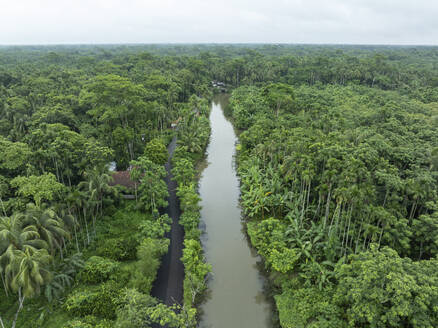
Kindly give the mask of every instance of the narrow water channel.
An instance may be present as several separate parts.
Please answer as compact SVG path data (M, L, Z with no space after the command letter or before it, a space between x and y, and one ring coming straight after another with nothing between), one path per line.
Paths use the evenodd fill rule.
M270 328L270 306L263 292L263 286L264 280L257 268L257 262L258 258L250 248L243 230L239 205L239 182L236 174L234 158L236 138L232 125L224 116L223 109L227 99L227 95L217 95L213 102L210 117L212 132L208 150L207 166L203 172L200 182L200 194L202 201L201 219L206 230L202 240L207 260L212 266L212 277L209 283L210 292L206 301L202 307L201 328Z

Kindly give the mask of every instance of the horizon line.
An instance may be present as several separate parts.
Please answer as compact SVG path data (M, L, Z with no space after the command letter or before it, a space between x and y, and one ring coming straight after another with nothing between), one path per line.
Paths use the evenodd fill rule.
M0 43L0 47L17 47L40 46L44 47L49 46L103 46L101 45L110 46L118 46L122 45L135 46L153 46L174 45L179 46L190 45L194 46L195 45L287 45L294 46L292 45L324 46L383 46L406 47L438 47L438 44L394 43L322 43L292 42L149 42L99 42L93 43L71 42L62 42L60 43L19 43L15 44L7 43Z

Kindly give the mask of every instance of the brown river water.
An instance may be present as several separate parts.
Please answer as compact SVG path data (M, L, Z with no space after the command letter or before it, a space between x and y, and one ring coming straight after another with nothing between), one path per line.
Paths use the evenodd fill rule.
M265 280L258 270L257 263L260 259L250 247L246 238L239 205L239 181L236 173L234 157L237 138L231 123L225 118L223 110L228 98L224 93L215 97L213 102L210 117L212 132L208 149L207 167L203 171L200 181L199 190L202 201L201 220L206 232L201 237L207 260L212 266L212 274L209 281L209 291L207 299L201 306L201 328L271 328L271 315L272 311L269 300L265 297L263 288Z

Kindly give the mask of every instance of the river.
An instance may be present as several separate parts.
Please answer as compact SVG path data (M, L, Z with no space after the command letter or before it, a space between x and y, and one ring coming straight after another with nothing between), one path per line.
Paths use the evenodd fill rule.
M205 232L202 236L202 242L207 260L212 266L212 274L209 284L209 291L206 302L201 306L201 328L266 328L271 327L271 307L263 292L264 279L260 274L257 267L258 257L249 246L244 230L239 203L239 181L236 174L234 156L237 139L231 123L224 116L223 109L227 100L227 95L222 94L215 97L213 102L210 117L212 131L209 145L207 151L207 166L201 175L199 190L202 201L201 220L205 227Z

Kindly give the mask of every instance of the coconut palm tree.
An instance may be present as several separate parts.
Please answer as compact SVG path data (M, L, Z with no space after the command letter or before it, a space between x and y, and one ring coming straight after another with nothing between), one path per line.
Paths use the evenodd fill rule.
M62 222L64 226L70 234L74 231L74 235L77 249L78 252L80 252L78 239L77 234L77 229L79 225L77 218L73 215L69 213L66 207L63 204L58 206L57 211L59 214L59 218ZM66 247L65 238L63 237L62 239L64 247Z
M19 212L9 217L0 217L0 274L2 277L3 286L6 294L8 294L9 288L9 283L13 277L8 274L7 268L14 259L16 251L36 250L46 248L47 244L43 239L41 241L37 228L31 225L26 226L24 223L25 216Z
M190 128L181 133L178 142L178 144L186 146L188 151L192 153L202 152L202 143L195 128Z
M82 215L85 227L86 234L86 238L83 238L84 244L84 248L88 243L89 245L90 239L88 226L87 219L87 212L89 205L88 200L89 198L87 193L83 192L78 189L73 189L68 195L66 200L69 212L69 213L78 218L78 222L82 232L83 228L81 221L79 220Z
M95 167L91 170L86 171L84 174L86 181L83 181L77 186L82 190L88 195L88 203L87 205L91 207L93 212L91 216L93 221L94 234L96 234L96 228L95 226L97 214L103 215L103 201L104 195L110 191L109 183L113 177L106 172L102 172ZM85 204L81 205L84 206Z
M40 238L47 242L51 254L54 255L57 248L60 252L62 258L63 257L62 252L63 242L64 238L69 237L69 234L60 218L52 208L47 208L44 206L39 207L33 204L28 204L25 214L25 218L26 224L33 226L37 229Z
M0 240L6 240L9 244L8 248L10 248L13 250L19 250L36 249L47 248L47 243L43 240L40 239L40 236L36 227L32 225L25 225L25 218L24 214L20 213L15 213L9 217L0 217Z
M9 281L12 290L18 294L18 307L13 320L11 328L15 328L18 316L23 307L24 302L26 298L30 298L40 294L42 286L51 281L51 275L48 267L53 259L46 249L40 249L28 248L24 250L14 250L12 259L6 268L6 276L13 278ZM4 327L3 322L0 317L0 324Z
M3 201L3 197L7 194L9 187L7 181L7 179L3 176L0 175L0 204L2 211L2 212L6 217L7 215L6 210Z

